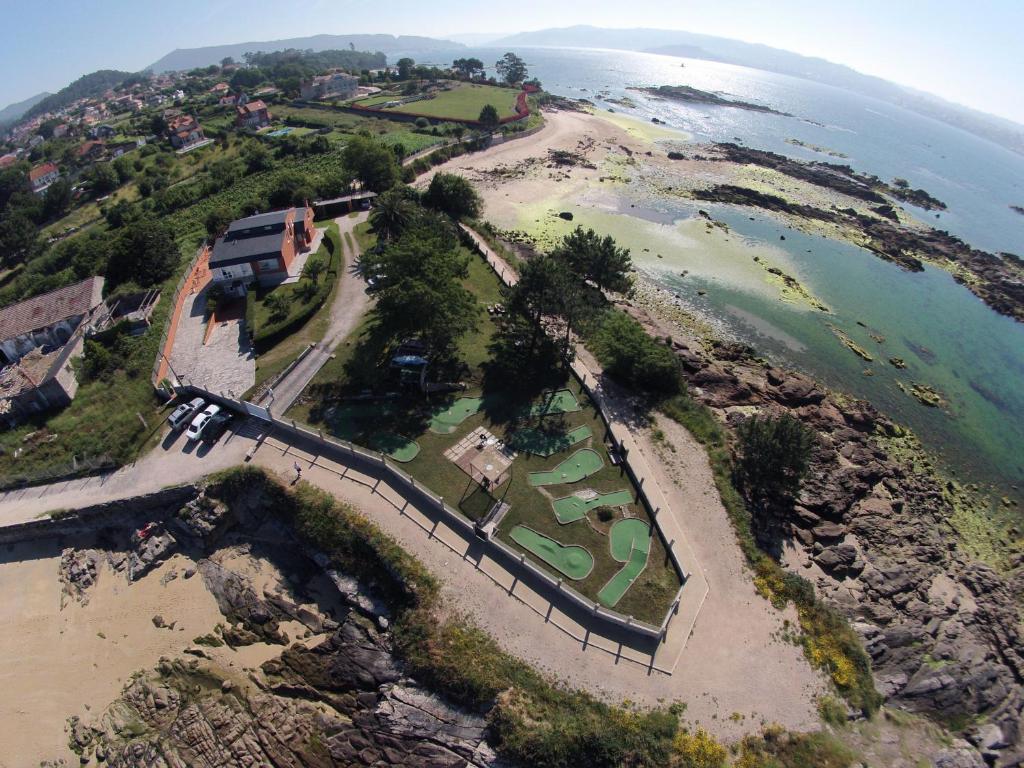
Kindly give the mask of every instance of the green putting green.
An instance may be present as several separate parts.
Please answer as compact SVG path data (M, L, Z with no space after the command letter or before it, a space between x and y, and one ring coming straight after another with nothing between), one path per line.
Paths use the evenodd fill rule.
M458 399L449 406L443 406L433 413L430 423L430 430L439 434L450 434L469 417L477 413L483 405L483 399L478 397L464 397Z
M511 530L511 537L516 543L571 579L578 580L585 578L592 571L594 562L593 557L587 549L577 545L564 545L553 539L524 526L518 525Z
M562 432L552 433L533 428L525 428L516 431L509 442L510 446L516 450L546 457L566 449L583 441L592 436L592 432L589 426L581 426L566 433Z
M570 523L581 519L591 510L601 506L607 506L611 507L629 504L633 502L633 493L627 489L607 494L600 494L591 499L583 499L576 496L569 496L554 500L552 504L555 515L559 523L564 524Z
M529 410L529 416L544 416L561 413L578 412L581 408L580 403L572 392L566 388L543 395L539 403L532 405Z
M625 562L625 566L612 576L598 593L598 601L609 607L614 607L644 569L648 560L650 549L650 527L646 522L633 518L618 521L613 525L609 535L609 543L612 557L618 562Z
M583 479L599 471L603 466L603 461L597 452L589 448L585 448L576 452L556 466L553 470L533 472L529 474L530 485L537 486L573 483Z
M371 442L371 447L387 455L397 461L403 463L409 462L416 458L420 451L420 447L417 442L393 433L382 433L374 436Z

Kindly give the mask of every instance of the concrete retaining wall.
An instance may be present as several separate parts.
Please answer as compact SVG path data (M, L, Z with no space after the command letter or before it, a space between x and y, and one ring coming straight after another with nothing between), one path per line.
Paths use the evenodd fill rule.
M70 512L67 516L45 517L23 523L0 528L0 544L68 535L80 535L95 532L98 526L124 524L143 514L151 514L154 519L162 519L168 511L176 510L197 495L198 487L194 483L166 488L147 495L97 504Z

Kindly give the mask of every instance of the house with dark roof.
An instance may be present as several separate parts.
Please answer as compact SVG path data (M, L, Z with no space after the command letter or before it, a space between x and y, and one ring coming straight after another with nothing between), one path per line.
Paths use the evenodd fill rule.
M44 353L65 345L89 314L102 303L103 277L95 276L75 284L46 293L0 309L0 357L4 363L15 363L34 349L41 348Z
M60 174L59 170L53 162L48 162L32 168L29 173L29 179L32 189L35 194L43 194L47 188L59 178Z
M224 235L216 239L208 264L215 281L234 293L244 293L246 286L256 281L266 285L283 282L291 275L297 256L310 250L315 237L312 206L294 208L255 215L232 222Z

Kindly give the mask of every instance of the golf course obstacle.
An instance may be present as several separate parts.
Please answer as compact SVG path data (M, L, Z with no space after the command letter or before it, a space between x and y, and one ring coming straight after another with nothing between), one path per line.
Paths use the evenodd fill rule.
M574 483L598 472L605 464L597 452L589 448L585 448L576 452L560 463L553 470L532 472L528 475L530 485L535 487L549 485Z
M634 500L632 492L628 490L621 490L615 492L604 494L593 493L588 497L575 494L552 501L555 516L559 523L564 525L582 519L590 511L602 506L614 507L632 504Z
M535 428L525 428L517 430L508 442L515 450L545 457L567 449L592 437L592 429L588 426L580 426L568 432L548 432Z
M619 562L624 562L625 566L612 576L598 593L598 601L610 608L617 604L646 566L649 556L651 544L651 528L646 522L635 518L629 518L618 521L613 525L609 535L609 544L612 557Z
M541 395L540 402L530 406L528 415L535 417L541 417L563 413L577 412L581 410L581 406L575 395L569 389L561 389Z
M461 397L448 406L443 406L432 413L429 428L432 432L439 434L451 434L469 417L479 412L483 405L483 398L477 397Z
M549 537L523 525L517 525L509 532L512 540L550 566L571 579L576 580L584 579L591 573L594 563L593 555L585 548L577 545L564 545Z

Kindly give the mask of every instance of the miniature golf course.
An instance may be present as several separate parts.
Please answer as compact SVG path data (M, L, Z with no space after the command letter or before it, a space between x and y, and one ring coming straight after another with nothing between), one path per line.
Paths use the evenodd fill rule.
M589 448L585 448L576 452L556 466L553 470L533 472L529 473L529 484L534 487L548 485L573 483L583 479L599 471L603 466L603 461L597 452Z
M603 506L613 507L631 504L634 500L631 490L622 490L607 494L599 494L589 499L582 498L574 495L554 500L552 504L556 518L560 524L567 524L582 519L590 510Z
M541 456L547 457L581 442L592 436L592 430L587 426L581 426L567 433L561 432L546 432L542 430L533 428L526 428L516 431L509 442L510 446L515 450Z
M449 434L455 431L465 420L479 411L483 404L483 399L478 397L461 397L449 406L442 407L432 414L429 427L431 431L440 434Z
M375 430L381 417L390 415L395 409L390 403L345 403L334 408L327 420L331 431L336 435L350 442L361 443L372 449L385 454L399 462L409 462L419 454L420 446L415 441L398 434ZM369 435L364 440L359 437L364 434Z
M612 526L609 536L609 544L613 559L626 564L602 588L598 594L598 601L609 607L614 607L644 569L648 560L650 549L650 527L645 521L633 518L627 518L617 522Z
M575 580L583 579L592 571L594 563L593 557L587 549L577 545L564 545L553 539L524 526L518 525L511 530L510 535L513 541L564 575Z

